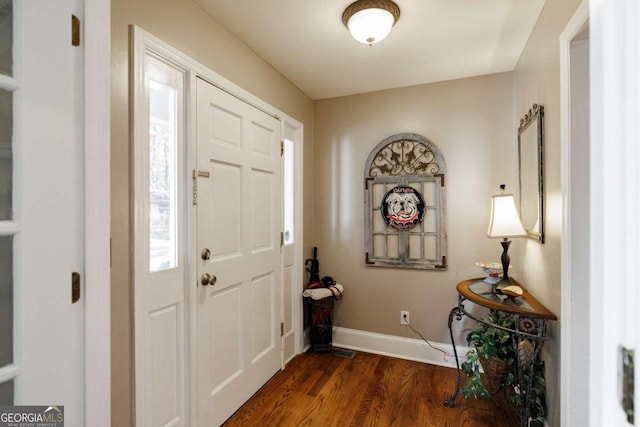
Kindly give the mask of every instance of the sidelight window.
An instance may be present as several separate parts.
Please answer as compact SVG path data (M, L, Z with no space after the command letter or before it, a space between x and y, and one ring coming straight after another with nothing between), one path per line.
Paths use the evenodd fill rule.
M148 156L149 182L149 269L152 272L165 270L177 267L178 240L177 191L177 146L182 125L179 112L181 110L183 79L183 73L148 55L145 70L145 78L148 97L148 123L149 147Z

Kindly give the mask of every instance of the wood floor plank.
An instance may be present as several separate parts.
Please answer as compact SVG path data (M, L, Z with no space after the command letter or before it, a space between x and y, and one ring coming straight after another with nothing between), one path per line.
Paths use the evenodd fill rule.
M295 358L225 423L224 427L278 426L341 427L389 426L410 427L509 427L518 425L513 409L499 399L466 401L462 396L458 397L455 408L445 407L443 403L453 392L456 382L456 370L449 368L366 353L358 352L353 360L326 354L302 354Z

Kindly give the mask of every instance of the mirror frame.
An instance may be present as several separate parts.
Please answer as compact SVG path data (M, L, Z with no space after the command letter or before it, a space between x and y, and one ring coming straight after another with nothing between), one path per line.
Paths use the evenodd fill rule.
M537 190L539 229L538 231L531 230L524 224L525 229L529 237L541 243L544 243L544 107L535 103L532 108L524 115L520 122L518 129L518 172L519 202L520 214L522 218L522 166L523 162L522 137L523 133L529 128L537 130L537 159L527 159L537 161Z

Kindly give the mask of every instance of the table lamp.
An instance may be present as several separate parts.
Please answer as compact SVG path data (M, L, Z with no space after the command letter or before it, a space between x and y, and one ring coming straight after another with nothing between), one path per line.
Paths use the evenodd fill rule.
M509 286L509 281L508 272L510 260L508 253L508 249L511 242L508 238L526 236L527 234L521 222L515 203L513 194L504 194L505 184L500 186L502 194L492 196L491 214L489 226L487 234L488 238L502 238L501 244L503 248L501 259L503 274L502 282L497 287Z

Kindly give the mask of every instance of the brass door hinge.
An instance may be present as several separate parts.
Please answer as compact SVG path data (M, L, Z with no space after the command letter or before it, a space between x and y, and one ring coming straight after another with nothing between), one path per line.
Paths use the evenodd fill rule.
M280 232L280 246L282 247L284 244L284 233L282 232Z
M285 323L281 322L280 327L281 333L281 337L284 336L284 324Z
M72 303L76 303L80 299L81 293L80 278L80 274L77 272L72 272L71 289L71 299Z
M629 350L623 347L620 347L622 360L622 388L621 405L627 417L628 422L632 425L634 424L634 350Z
M282 157L284 153L284 143L283 139L280 143L281 153L280 153Z
M192 205L195 206L197 205L197 177L196 170L192 170Z
M80 45L80 21L78 17L74 15L72 15L71 20L71 40L72 46L76 47Z

